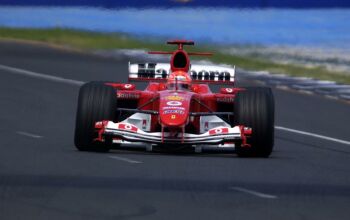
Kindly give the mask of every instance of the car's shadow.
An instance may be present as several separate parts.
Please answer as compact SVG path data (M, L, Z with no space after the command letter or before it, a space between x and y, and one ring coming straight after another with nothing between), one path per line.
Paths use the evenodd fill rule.
M109 153L110 154L127 155L134 154L132 155L158 156L162 156L166 157L170 156L185 157L194 157L199 158L197 157L218 158L226 158L249 159L265 159L267 158L251 157L240 157L236 154L234 149L230 148L230 149L207 148L203 148L201 152L195 152L194 148L174 149L166 149L156 148L151 151L147 151L144 147L113 147ZM272 159L276 157L272 155L268 158Z

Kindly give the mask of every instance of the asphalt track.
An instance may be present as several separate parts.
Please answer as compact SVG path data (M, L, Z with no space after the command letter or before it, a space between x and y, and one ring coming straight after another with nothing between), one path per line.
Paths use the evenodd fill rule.
M142 219L341 219L349 219L350 189L350 145L283 130L276 130L275 150L269 159L256 159L238 158L232 153L185 153L181 154L159 153L130 150L114 150L107 154L78 152L73 145L73 134L76 105L79 86L76 84L17 74L15 70L8 70L8 66L38 73L80 81L101 80L117 80L122 81L126 80L127 58L114 59L29 44L0 42L0 65L0 72L0 219ZM345 141L350 141L350 105L342 102L321 97L274 89L276 104L276 125L286 128L307 132ZM243 76L238 75L241 84L254 84L245 80Z

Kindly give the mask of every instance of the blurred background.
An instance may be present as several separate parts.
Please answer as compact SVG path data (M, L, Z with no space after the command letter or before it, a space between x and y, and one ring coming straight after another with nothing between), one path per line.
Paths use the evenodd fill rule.
M206 0L151 0L147 1L131 0L127 1L115 0L96 1L92 0L78 0L74 1L62 0L0 0L0 37L21 38L39 40L61 44L96 49L142 49L151 47L150 42L160 42L170 38L181 38L194 40L201 45L209 45L222 55L213 61L233 64L246 69L255 70L263 70L275 73L282 73L299 76L306 76L319 79L332 80L342 83L350 83L350 26L348 22L350 18L350 0L311 0L307 1L299 0L237 0L233 1L225 0L210 1ZM122 44L106 40L83 42L78 39L72 39L72 33L63 33L67 29L77 31L100 33L110 36L119 37L124 36ZM17 31L30 29L50 30L49 32L32 34ZM133 39L139 43L126 42L125 35L129 39ZM60 34L50 32L60 30ZM90 39L92 36L83 36Z

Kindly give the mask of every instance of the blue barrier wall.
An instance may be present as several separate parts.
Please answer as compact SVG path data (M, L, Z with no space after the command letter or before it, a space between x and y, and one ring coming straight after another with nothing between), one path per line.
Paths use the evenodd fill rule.
M192 7L196 6L213 7L254 8L350 8L350 0L214 0L216 1L208 0L144 0L146 1L138 0L102 0L98 1L94 0L0 0L0 5L12 5L35 6L82 6L103 7L107 8L130 7L163 7L186 6Z

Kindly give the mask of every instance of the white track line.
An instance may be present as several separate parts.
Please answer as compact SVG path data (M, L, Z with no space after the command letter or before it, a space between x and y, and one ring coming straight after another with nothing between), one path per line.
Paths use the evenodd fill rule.
M346 141L344 140L333 138L321 135L308 132L302 131L297 130L284 127L279 126L275 126L275 129L280 130L286 131L299 134L313 137L326 140L335 142L343 144L350 145L350 141Z
M110 158L126 162L131 163L138 164L143 163L142 161L138 161L123 157L117 156L109 156L109 158Z
M278 197L274 195L267 194L255 191L240 187L232 187L228 188L230 189L241 192L256 196L261 198L270 199L277 199Z
M20 135L21 135L33 138L42 138L44 137L36 134L34 134L22 131L17 131L16 133Z
M23 75L31 77L43 79L56 82L65 83L78 86L82 85L85 82L76 80L63 78L61 77L53 76L41 73L34 72L27 70L8 66L0 64L0 70L4 70L13 73L20 75ZM350 141L347 141L334 138L321 135L308 132L304 131L294 130L296 129L287 128L279 126L275 126L275 129L280 130L282 130L290 132L313 137L331 141L348 145L350 145Z
M37 78L39 78L51 81L69 84L73 85L77 85L79 86L83 84L84 82L76 80L63 78L61 77L53 76L45 74L34 72L27 70L21 69L0 64L0 70L4 70L15 74L27 76Z

